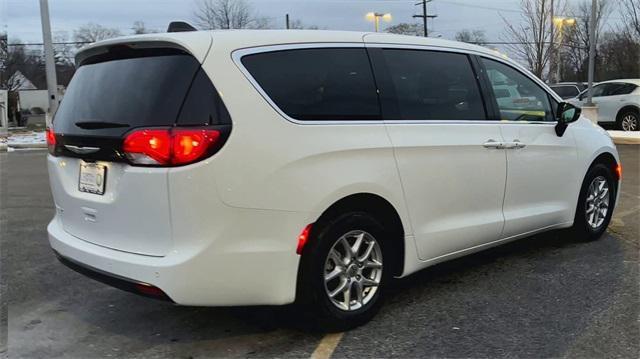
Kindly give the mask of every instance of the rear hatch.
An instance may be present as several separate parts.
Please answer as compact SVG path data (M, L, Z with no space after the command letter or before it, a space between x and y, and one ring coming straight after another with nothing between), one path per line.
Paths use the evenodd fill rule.
M163 257L172 247L170 208L170 199L168 193L168 167L146 163L136 165L125 154L123 148L124 140L134 129L170 129L179 127L217 128L231 126L228 114L208 77L200 65L207 53L193 54L177 46L166 46L165 42L139 44L117 43L89 50L90 56L79 56L81 61L53 121L52 134L55 144L50 146L49 170L52 189L59 219L65 231L78 238L98 245L129 252Z

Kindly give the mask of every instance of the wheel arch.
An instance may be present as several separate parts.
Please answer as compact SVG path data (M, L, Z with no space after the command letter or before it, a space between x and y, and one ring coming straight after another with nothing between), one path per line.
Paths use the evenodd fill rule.
M634 105L625 105L617 111L619 112L617 113L616 114L616 126L619 126L622 120L622 115L628 111L630 111L634 112L639 115L640 115L640 109L638 106Z
M584 178L592 167L598 164L603 164L608 167L611 171L613 176L616 180L615 184L616 196L615 201L617 204L617 196L619 192L620 180L619 175L617 171L617 166L619 165L619 161L613 153L605 151L599 154L592 160L587 169L583 175L583 181Z
M329 223L338 216L343 213L360 211L368 213L381 222L384 227L389 230L391 246L394 258L392 271L395 276L399 276L403 273L405 258L405 231L401 217L395 207L387 200L379 195L371 193L356 193L344 197L334 202L325 210L322 213L314 223L314 228L320 228Z
M627 112L628 111L632 111L640 115L640 109L638 106L630 104L628 104L619 109L616 115L616 122L618 122L623 113Z

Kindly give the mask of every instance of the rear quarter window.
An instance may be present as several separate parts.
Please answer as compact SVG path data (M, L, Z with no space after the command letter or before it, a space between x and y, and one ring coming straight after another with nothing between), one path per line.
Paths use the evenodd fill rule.
M241 61L244 66L270 99L289 117L302 121L379 120L381 116L376 87L366 50L359 48L312 48L258 53L244 56Z

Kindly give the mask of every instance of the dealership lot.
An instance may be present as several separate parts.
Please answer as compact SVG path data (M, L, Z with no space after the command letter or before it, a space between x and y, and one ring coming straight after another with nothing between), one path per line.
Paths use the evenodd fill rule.
M639 256L640 246L640 145L619 145L624 171L622 194L607 235L597 242L582 243L563 238L561 231L536 236L428 269L395 283L380 314L371 323L343 335L334 350L333 357L413 357L424 356L447 357L637 357L640 352L640 312ZM46 225L54 213L45 166L45 151L19 151L0 155L8 184L3 209L7 224L1 245L3 279L8 286L8 354L12 357L70 357L77 358L112 357L309 357L323 341L324 334L306 332L288 308L204 308L180 307L135 296L90 280L68 269L57 262L46 241Z

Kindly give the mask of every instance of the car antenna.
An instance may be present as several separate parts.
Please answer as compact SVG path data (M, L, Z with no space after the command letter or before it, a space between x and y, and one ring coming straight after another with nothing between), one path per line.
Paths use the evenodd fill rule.
M183 21L174 21L170 23L168 27L167 32L171 33L172 32L180 32L197 31L197 29L188 23Z

